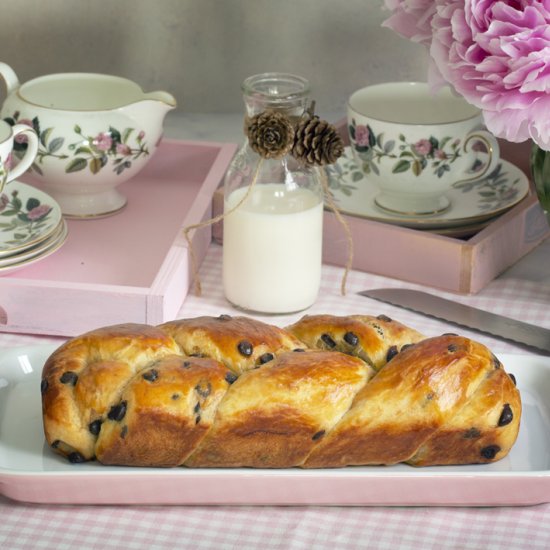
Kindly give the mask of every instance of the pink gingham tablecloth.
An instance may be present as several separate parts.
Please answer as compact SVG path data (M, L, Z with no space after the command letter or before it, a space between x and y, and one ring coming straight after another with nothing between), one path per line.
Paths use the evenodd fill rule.
M454 507L293 507L139 506L61 506L25 504L0 497L0 546L1 550L32 549L154 549L158 548L229 549L303 549L370 548L394 550L401 549L550 549L550 504L525 507L466 508ZM452 325L358 296L358 290L380 287L421 287L392 279L355 271L349 274L346 297L340 294L342 268L324 265L322 289L318 301L308 312L344 314L359 313L385 314L412 326L428 335L435 335L453 330ZM491 311L550 328L550 278L535 273L527 261L491 283L477 296L457 296L428 289L432 292ZM201 269L202 296L189 295L179 316L237 314L224 299L221 286L221 247L212 245ZM57 338L10 334L0 334L0 348L62 341ZM515 345L461 329L460 333L482 341L497 353L532 353ZM282 326L297 319L301 314L271 317L267 321Z

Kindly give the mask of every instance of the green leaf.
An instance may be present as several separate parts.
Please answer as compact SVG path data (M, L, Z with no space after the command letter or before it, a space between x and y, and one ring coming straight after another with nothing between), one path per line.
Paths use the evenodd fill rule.
M24 222L28 222L30 221L26 213L19 213L17 216L18 219Z
M76 155L84 153L85 154L93 154L93 152L91 148L86 146L80 146L82 147L78 147L74 153Z
M16 214L17 214L18 211L16 210L10 209L12 210L7 210L3 211L0 215L5 216L12 216Z
M394 148L395 146L395 141L393 140L389 140L389 141L385 143L383 148L385 153L389 154Z
M121 143L122 138L120 132L114 128L113 127L109 127L109 133L112 139L115 144L120 143Z
M415 160L412 165L412 171L414 175L418 177L422 172L422 168L421 163L417 160Z
M80 126L76 124L73 129L74 132L81 135L82 131Z
M25 234L18 233L14 233L14 235L15 239L19 240L24 239L28 236Z
M12 203L12 207L17 211L20 211L22 207L22 202L18 197L14 197L11 202Z
M96 157L92 159L91 159L89 163L89 166L90 170L93 174L97 174L101 169L103 165L100 157Z
M400 141L405 142L406 140L405 136L403 135L405 134L400 134L398 137Z
M351 175L351 178L353 182L357 182L363 179L363 172L358 171L354 171Z
M392 173L401 173L406 171L410 169L411 165L410 161L402 159L394 165L393 170L392 168Z
M122 138L122 142L126 144L131 134L134 130L133 128L126 128L123 133Z
M81 157L77 157L74 159L66 166L65 171L67 173L71 173L83 170L87 167L87 160Z
M47 143L50 135L54 127L50 127L43 131L40 135L40 140L41 144L45 147L47 147Z
M383 143L383 132L376 137L376 143L380 149L384 148Z
M53 154L57 151L62 147L64 142L64 138L62 137L58 137L56 138L55 138L49 143L48 148L48 152Z
M38 199L34 198L29 198L27 201L26 205L26 209L29 211L39 206L40 205L40 201Z

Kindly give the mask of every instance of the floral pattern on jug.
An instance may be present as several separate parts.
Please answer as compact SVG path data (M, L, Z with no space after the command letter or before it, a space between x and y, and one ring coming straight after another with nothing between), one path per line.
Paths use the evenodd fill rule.
M379 174L378 164L384 159L396 160L392 169L392 173L401 173L410 171L416 176L420 176L425 169L431 169L436 176L440 178L446 173L450 171L450 166L460 155L460 140L449 137L445 137L439 140L432 136L421 139L413 143L407 143L405 136L400 134L398 143L394 140L384 140L384 132L376 134L369 125L357 125L353 119L349 129L354 148L363 162L363 169L367 174L371 172Z
M52 210L52 206L47 204L41 203L39 199L33 197L27 198L25 205L19 197L18 190L13 190L10 197L4 193L0 196L0 232L13 232L12 238L2 243L5 245L20 245L31 241L40 236L48 222L49 216Z
M16 111L12 116L4 119L9 125L20 124L25 124L33 128L39 137L40 144L35 162L31 166L31 170L42 175L42 170L40 166L45 158L54 158L62 161L66 161L64 170L67 174L87 169L93 174L97 174L111 162L112 170L118 175L132 166L132 161L149 154L144 131L137 131L133 128L126 128L122 131L110 126L106 132L100 132L94 136L85 135L80 125L74 125L73 130L81 139L68 145L67 152L63 152L65 137L55 136L55 128L51 127L42 130L39 118L35 116L32 120L19 118L20 114ZM20 156L26 148L26 142L24 136L14 144L14 151Z

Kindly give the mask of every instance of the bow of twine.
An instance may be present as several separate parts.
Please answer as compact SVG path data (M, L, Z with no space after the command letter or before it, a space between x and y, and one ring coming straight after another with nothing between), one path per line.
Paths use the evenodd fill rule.
M202 291L198 271L196 256L190 236L191 231L212 225L222 220L241 206L250 195L256 183L264 159L280 159L289 154L304 166L321 166L319 172L324 196L346 234L348 249L348 256L341 284L341 293L345 296L347 278L353 262L353 238L348 224L336 205L329 187L328 176L323 166L335 163L344 152L344 142L334 126L313 114L314 102L309 109L300 117L292 117L278 111L268 109L252 117L245 117L244 131L251 149L257 153L260 158L247 191L238 203L228 210L208 220L185 227L183 232L189 248L196 295L200 296Z

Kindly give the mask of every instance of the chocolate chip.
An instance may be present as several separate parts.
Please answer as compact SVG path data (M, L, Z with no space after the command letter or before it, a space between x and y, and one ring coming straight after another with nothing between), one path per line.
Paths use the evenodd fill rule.
M456 352L458 350L458 346L455 344L450 344L447 348L448 351L452 353Z
M197 417L196 415L195 423L196 425L200 423L201 419L201 417L199 414Z
M492 353L492 358L493 364L496 369L500 369L502 365L502 364L498 358L493 354Z
M227 372L225 379L229 384L233 384L237 379L239 377L235 374L231 372Z
M300 348L297 348L293 349L293 352L305 352L305 349Z
M71 384L75 386L78 380L78 375L75 373L71 371L67 371L63 373L63 374L60 378L60 382L64 384Z
M46 390L47 391L49 384L47 379L43 379L42 378L40 387L41 393L41 394L45 394Z
M108 414L108 418L115 421L121 421L124 417L126 413L127 407L127 401L123 401L116 405L112 406Z
M473 427L471 428L470 428L465 432L463 437L466 439L476 439L480 437L481 436L481 432L477 428Z
M173 395L172 393L171 399L175 401L179 399L181 396L182 395L178 393L174 393Z
M211 394L212 388L211 383L202 381L195 387L195 391L199 394L200 397L206 398Z
M271 353L268 352L263 354L259 357L259 364L262 365L273 360L274 359L274 355Z
M351 346L355 346L358 344L359 340L358 336L354 333L350 331L350 332L345 333L344 337L343 338L345 342Z
M197 402L193 410L194 413L197 414L200 412L201 407L199 402Z
M498 445L491 445L486 447L481 450L481 456L484 458L489 459L493 459L496 455L501 449Z
M509 404L505 404L504 406L498 422L498 426L504 426L511 423L513 419L513 412Z
M508 373L508 375L512 381L515 387L517 384L517 383L516 379L514 375L510 373Z
M330 348L334 348L336 346L336 342L334 340L329 334L325 333L321 335L321 339L326 346Z
M123 440L126 436L128 432L128 426L126 425L124 425L121 430L120 435L120 436Z
M317 432L312 436L312 440L315 441L321 438L325 435L325 430L321 430Z
M99 419L92 422L88 425L89 430L91 434L97 436L101 430L102 420Z
M400 351L402 352L409 348L413 347L416 344L412 343L407 343L402 346Z
M60 443L60 440L54 440L51 445L51 446L53 449L57 449Z
M85 459L81 453L75 451L75 452L70 453L67 458L68 458L69 462L74 463L81 463L85 462Z
M392 319L389 317L383 314L381 314L376 317L378 320L386 322L392 322Z
M230 315L226 314L221 314L220 316L219 314L218 320L223 321L228 321L232 319L232 317Z
M237 346L238 351L244 356L247 357L251 356L253 352L253 347L251 343L245 340L244 340L240 342L239 342Z
M191 367L191 362L189 361L183 361L182 363L182 367L187 369Z
M398 350L396 345L393 345L389 348L388 348L386 356L386 361L388 362L392 360L398 353Z
M158 377L158 372L156 369L152 369L142 375L142 377L146 380L150 382L154 382Z

